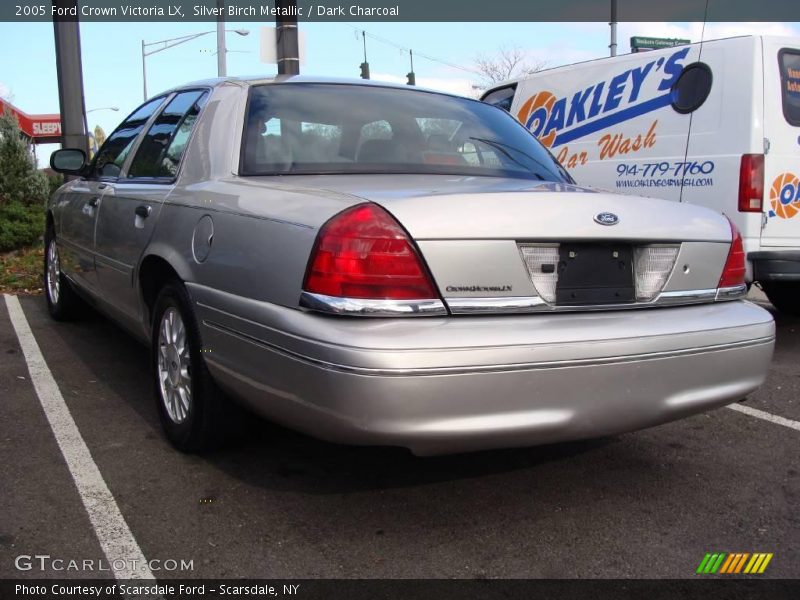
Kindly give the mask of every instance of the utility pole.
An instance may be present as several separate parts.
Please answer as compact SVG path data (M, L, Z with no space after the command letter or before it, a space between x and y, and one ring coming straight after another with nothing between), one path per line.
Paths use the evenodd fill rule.
M415 86L416 82L413 63L413 50L409 49L410 65L410 71L407 75L407 85Z
M82 149L88 154L88 139L85 124L85 109L83 85L80 40L79 20L77 16L53 16L53 22L60 111L61 115L61 141L62 147ZM53 4L63 14L67 14L74 8L79 15L78 0L53 0Z
M610 26L610 56L613 57L617 55L617 0L611 0L611 19L609 24Z
M225 23L224 16L225 4L224 0L217 0L218 15L217 22L217 29L216 33L217 41L217 57L218 77L224 77L227 75L226 56L227 52L226 48L225 31Z
M300 67L297 17L298 13L296 0L276 0L277 13L276 20L277 66L279 75L295 75L300 73Z

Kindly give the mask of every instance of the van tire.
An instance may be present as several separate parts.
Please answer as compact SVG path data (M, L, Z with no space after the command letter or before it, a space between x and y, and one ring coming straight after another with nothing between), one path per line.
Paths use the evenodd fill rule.
M765 282L761 282L761 286L770 301L779 312L789 315L796 316L800 316L800 282L793 281L789 282L782 282L769 281Z

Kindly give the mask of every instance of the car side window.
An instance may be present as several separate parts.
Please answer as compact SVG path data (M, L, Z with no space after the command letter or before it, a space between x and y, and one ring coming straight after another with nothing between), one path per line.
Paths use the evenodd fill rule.
M178 93L166 106L153 123L141 142L127 174L127 178L172 178L176 176L179 164L194 125L207 97L207 92L202 89Z
M123 165L130 151L138 136L152 115L164 101L166 97L162 96L149 101L139 107L111 134L102 146L95 157L91 171L96 176L102 178L115 178L119 176Z

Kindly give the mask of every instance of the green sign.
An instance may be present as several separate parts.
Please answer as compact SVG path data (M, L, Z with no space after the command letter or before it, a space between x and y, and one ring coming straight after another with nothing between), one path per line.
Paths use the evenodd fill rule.
M634 36L630 38L630 47L633 52L637 52L643 50L653 50L677 46L690 44L692 40L675 38L660 38L650 37Z

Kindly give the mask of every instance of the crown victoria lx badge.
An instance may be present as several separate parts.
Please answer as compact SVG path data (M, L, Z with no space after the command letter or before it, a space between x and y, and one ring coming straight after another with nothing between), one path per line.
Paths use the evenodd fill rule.
M609 226L618 224L619 218L616 214L608 212L601 212L594 217L594 221L599 224Z

